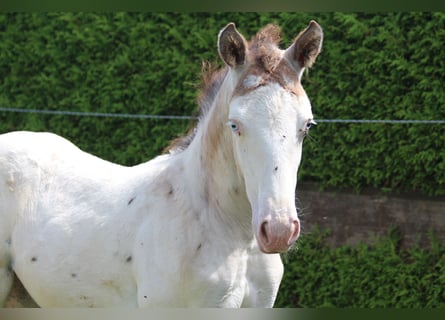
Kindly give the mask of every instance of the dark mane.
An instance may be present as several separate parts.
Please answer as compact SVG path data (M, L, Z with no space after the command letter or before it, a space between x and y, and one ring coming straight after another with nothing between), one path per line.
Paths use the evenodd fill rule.
M199 120L205 117L211 109L214 99L220 88L227 72L227 68L217 69L217 67L209 62L203 62L202 65L201 80L201 84L197 101L199 109ZM185 136L179 137L173 140L165 150L166 152L173 153L177 153L186 149L192 142L196 134L197 125L194 125Z
M276 54L277 47L281 39L279 26L272 24L268 24L259 31L250 41L248 47L249 60L253 67L262 72L271 73L275 68L280 60L280 56ZM214 65L208 62L203 62L202 66L200 91L197 100L200 115L199 118L200 120L206 116L212 108L214 99L220 88L227 73L227 67L219 69ZM185 136L179 137L173 140L170 144L164 151L171 153L179 153L186 149L192 142L196 134L197 127L195 124L188 132Z
M227 73L227 68L218 69L216 66L208 62L203 62L202 67L202 82L199 94L197 100L200 112L200 119L206 116L211 109L214 100L220 88Z

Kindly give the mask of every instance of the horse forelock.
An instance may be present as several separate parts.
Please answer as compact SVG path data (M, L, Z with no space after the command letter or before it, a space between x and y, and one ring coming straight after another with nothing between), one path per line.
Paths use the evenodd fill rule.
M274 24L268 24L255 35L249 43L248 58L249 64L244 74L234 92L234 96L242 96L262 85L272 82L277 83L287 90L299 95L305 94L300 83L298 74L291 64L284 59L284 50L280 49L279 45L281 41L281 28Z
M281 40L281 30L279 26L272 24L268 24L259 31L252 39L249 44L249 52L248 54L254 68L261 69L266 72L270 73L275 69L281 59L280 50L279 52L278 46Z

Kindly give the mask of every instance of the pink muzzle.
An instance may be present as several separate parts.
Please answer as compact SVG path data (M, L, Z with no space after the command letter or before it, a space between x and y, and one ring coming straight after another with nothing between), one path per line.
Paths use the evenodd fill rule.
M299 236L300 230L300 223L298 218L285 219L276 219L266 218L260 225L256 233L256 237L260 250L264 253L277 253L286 252L295 243Z

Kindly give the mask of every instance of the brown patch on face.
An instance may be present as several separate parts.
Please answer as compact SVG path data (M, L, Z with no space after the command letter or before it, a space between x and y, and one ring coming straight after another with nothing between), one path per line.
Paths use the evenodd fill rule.
M273 82L280 84L283 88L296 95L304 95L305 93L300 81L298 72L295 68L284 56L284 51L278 48L278 44L280 40L279 34L280 30L278 26L273 25L269 25L264 28L254 37L249 45L249 53L248 60L250 64L242 76L234 92L233 97L245 95L259 87L267 84ZM248 77L257 78L257 82L253 85L248 81Z
M298 96L305 95L305 92L301 84L298 73L296 71L289 62L284 59L282 59L271 77L274 81L278 83L285 89L289 91Z
M305 95L305 92L295 69L285 59L281 59L271 73L267 71L260 65L253 65L248 68L238 84L234 92L233 97L237 97L245 95L261 86L274 82L277 83L285 89L298 96ZM257 77L257 83L254 85L248 85L247 82L248 77Z

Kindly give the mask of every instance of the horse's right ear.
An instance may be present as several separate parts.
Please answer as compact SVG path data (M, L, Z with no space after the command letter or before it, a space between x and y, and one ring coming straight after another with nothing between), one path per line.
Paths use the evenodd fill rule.
M218 39L218 51L220 56L225 63L231 67L234 67L242 65L246 62L247 42L244 37L240 34L236 28L234 23L229 23L219 32Z

